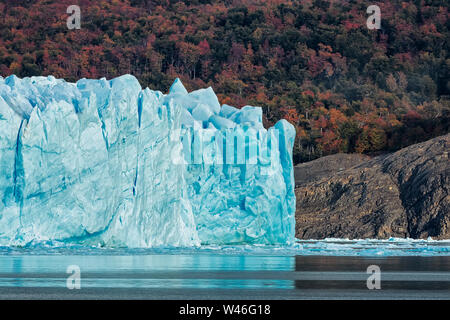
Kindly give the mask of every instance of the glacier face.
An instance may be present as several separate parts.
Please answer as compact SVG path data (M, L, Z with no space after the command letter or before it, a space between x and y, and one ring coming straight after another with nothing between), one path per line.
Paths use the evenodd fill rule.
M74 84L51 77L35 77L20 79L14 76L0 79L0 245L20 245L35 241L55 241L93 245L137 247L192 246L203 244L238 244L242 243L285 244L294 242L295 204L292 152L295 135L295 129L283 119L267 131L262 125L262 109L249 106L240 109L220 104L213 90L209 88L188 93L178 78L167 94L142 88L136 78L126 75L109 81L83 79Z

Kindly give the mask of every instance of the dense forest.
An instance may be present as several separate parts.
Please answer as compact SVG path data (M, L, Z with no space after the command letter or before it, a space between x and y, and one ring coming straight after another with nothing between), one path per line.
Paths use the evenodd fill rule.
M450 107L449 0L379 1L347 0L314 0L306 1L272 0L58 0L0 0L0 75L4 77L13 74L20 76L51 75L71 81L83 78L111 78L127 73L135 75L144 87L166 91L176 77L180 77L189 91L212 85L221 102L240 107L249 104L263 107L265 125L270 126L283 117L295 125L297 132L294 154L295 162L307 161L328 154L342 152L375 154L396 149L449 132ZM74 3L81 7L81 30L68 30L66 8ZM366 25L368 6L374 4L381 8L381 30L369 30Z

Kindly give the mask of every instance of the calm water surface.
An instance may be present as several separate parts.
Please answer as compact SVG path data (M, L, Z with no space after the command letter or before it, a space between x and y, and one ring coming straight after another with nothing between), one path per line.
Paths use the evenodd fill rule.
M35 249L27 248L0 250L0 299L57 299L64 298L87 299L105 298L122 299L328 299L352 298L361 299L387 299L415 298L450 299L450 256L441 243L437 255L436 248L426 250L433 255L411 255L411 251L398 255L332 255L328 254L314 255L312 250L309 254L298 255L298 251L276 250L264 248L231 250L214 249L197 251L187 250L134 251L126 250L95 250ZM367 267L377 265L381 271L381 290L368 290L367 285ZM67 267L76 265L80 268L81 290L71 290L67 289ZM389 244L391 252L400 252ZM378 247L373 252L384 251Z

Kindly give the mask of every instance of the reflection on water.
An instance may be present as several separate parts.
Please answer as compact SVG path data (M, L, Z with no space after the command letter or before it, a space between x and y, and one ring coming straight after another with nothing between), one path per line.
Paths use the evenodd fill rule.
M362 270L366 270L367 266L372 265L376 265L380 266L381 270L385 272L450 272L450 256L421 257L413 256L375 257L361 257L315 256L297 256L295 259L295 271L318 271L322 272L339 271L349 272L353 271L358 272Z
M65 272L67 265L77 265L85 272L107 272L111 273L119 271L130 272L153 271L235 271L244 270L249 271L270 270L287 271L295 269L295 257L289 256L239 256L217 255L158 255L116 256L60 256L50 255L48 256L0 256L0 273L17 273L40 272L44 273L59 272Z
M286 280L275 280L241 279L235 280L213 279L122 279L89 279L82 278L82 288L135 288L158 289L162 288L167 289L253 289L265 288L268 289L272 288L277 289L294 289L294 281ZM28 278L26 279L12 278L10 279L0 279L0 287L66 287L66 279L56 278Z
M151 255L112 256L102 255L8 255L0 256L0 288L13 287L44 287L65 288L68 275L66 271L69 265L76 265L80 267L82 288L129 288L162 289L291 289L297 290L314 289L366 289L367 269L368 265L378 265L382 271L383 285L385 289L422 290L443 290L450 293L450 256L426 257L379 257L293 256L219 255L210 254L180 255L155 254Z
M257 274L263 271L277 271L285 272L295 270L295 258L288 256L268 256L264 257L256 256L193 255L105 256L51 256L0 256L0 287L65 287L67 277L66 270L69 265L76 265L80 267L83 288L90 288L96 287L107 288L202 288L206 289L219 288L244 288L248 289L265 288L294 288L294 282L290 280L265 278L261 279L255 278L241 272Z

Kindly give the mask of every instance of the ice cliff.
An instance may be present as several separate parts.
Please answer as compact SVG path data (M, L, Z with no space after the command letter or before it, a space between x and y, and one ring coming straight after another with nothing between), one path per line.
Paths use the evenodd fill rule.
M174 246L194 246L202 244L236 244L241 243L284 244L294 242L295 204L292 152L295 129L283 119L267 131L262 127L262 108L247 106L241 109L221 104L211 88L188 92L177 78L167 94L142 88L136 78L126 75L109 81L83 79L74 84L50 76L19 79L15 76L0 79L0 245L21 245L34 241L57 241L90 245L141 247Z

